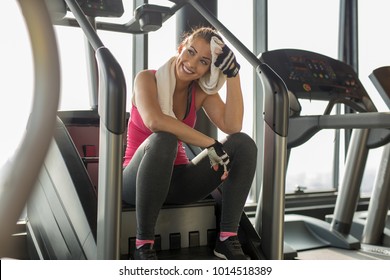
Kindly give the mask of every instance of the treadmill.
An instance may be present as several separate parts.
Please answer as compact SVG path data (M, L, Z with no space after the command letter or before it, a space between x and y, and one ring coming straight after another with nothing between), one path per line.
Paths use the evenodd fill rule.
M360 185L361 181L357 181L355 185L345 183L343 186L345 191L341 193L336 202L335 211L335 215L327 217L327 220L331 221L334 229L344 233L350 233L361 242L361 250L368 252L372 252L390 256L390 214L389 210L390 202L390 165L389 161L390 155L390 134L389 129L380 132L373 130L370 131L369 138L366 147L355 147L355 151L362 153L363 157L361 161L367 162L367 149L381 147L383 146L382 158L379 164L372 191L372 194L369 202L368 211L363 211L351 213L353 206L347 197L352 193L356 193L356 187ZM389 96L390 92L390 88L388 80L390 72L388 67L380 67L372 72L369 77L390 109L390 101ZM349 165L351 169L354 165Z
M390 113L378 113L370 98L352 67L342 62L320 54L303 50L293 49L281 49L262 53L260 59L274 69L284 81L289 91L290 105L289 129L287 149L289 154L293 148L303 144L319 131L323 129L339 129L344 128L353 129L351 143L349 148L344 176L337 199L334 217L331 224L325 221L302 215L285 215L284 241L298 252L298 259L313 258L336 258L335 250L345 258L382 259L390 259L390 256L377 251L362 252L360 241L350 233L350 228L347 221L352 221L359 195L359 190L369 148L376 147L387 144L390 140ZM323 115L305 116L300 116L301 108L300 99L319 100L329 102ZM336 104L345 104L358 113L355 114L331 115L331 111ZM359 250L359 255L355 253Z
M368 211L358 212L355 214L351 229L351 233L360 240L361 240L362 246L365 250L381 250L390 254L390 226L390 159L390 144L386 144L383 148L382 156L375 180L370 201L369 204ZM390 110L390 66L383 66L374 70L369 76L374 85L387 106Z

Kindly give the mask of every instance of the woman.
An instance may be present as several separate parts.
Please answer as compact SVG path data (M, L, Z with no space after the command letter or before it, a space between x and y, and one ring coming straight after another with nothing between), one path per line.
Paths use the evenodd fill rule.
M243 252L237 237L238 225L253 178L256 166L257 147L252 139L241 131L243 119L243 100L238 72L240 68L233 53L224 43L215 30L202 26L186 36L178 48L178 53L157 71L146 70L139 72L135 79L130 122L128 126L128 135L123 174L123 201L136 206L137 228L135 259L158 259L154 247L154 229L159 211L164 203L184 203L195 202L206 197L217 187L221 187L222 197L222 209L219 235L214 252L216 256L226 259L247 259ZM222 131L228 135L222 143L194 129L197 111L203 108L211 121ZM206 149L190 163L181 142L201 147ZM217 91L226 82L226 102L223 101Z

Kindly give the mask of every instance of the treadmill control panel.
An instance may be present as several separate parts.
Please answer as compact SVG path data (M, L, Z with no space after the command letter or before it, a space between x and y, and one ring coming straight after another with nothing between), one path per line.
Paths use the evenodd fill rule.
M369 76L369 77L378 91L385 103L388 107L390 110L390 66L384 66L374 70Z
M289 49L283 49L265 52L261 55L260 60L270 66L283 80L290 91L295 94L297 98L316 100L330 100L339 98L350 99L355 101L359 101L368 94L363 87L352 67L342 62L323 55L303 50Z
M83 11L87 16L96 17L120 17L123 15L124 11L122 0L77 0L77 2L80 6Z

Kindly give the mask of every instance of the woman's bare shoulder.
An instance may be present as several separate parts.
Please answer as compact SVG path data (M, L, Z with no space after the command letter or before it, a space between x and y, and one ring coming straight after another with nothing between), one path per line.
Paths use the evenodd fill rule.
M150 79L155 80L155 72L151 70L140 70L142 71L138 72L135 78L137 80L141 79L145 79L150 80Z

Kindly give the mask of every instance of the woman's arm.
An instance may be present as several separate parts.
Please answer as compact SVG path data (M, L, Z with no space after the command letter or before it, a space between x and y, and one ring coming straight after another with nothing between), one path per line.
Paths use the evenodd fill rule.
M240 132L242 128L243 118L243 100L241 87L239 74L237 74L237 77L227 78L226 87L227 92L226 95L226 102L224 103L218 94L210 95L206 97L203 103L203 107L206 113L209 117L212 122L222 131L227 134L231 134L233 133Z
M186 143L202 147L207 147L214 144L215 140L212 138L188 126L175 118L164 114L162 111L158 101L157 91L157 87L154 73L146 70L147 71L141 71L137 76L134 83L134 104L137 108L146 127L154 132L161 131L169 132L177 136L178 139Z

